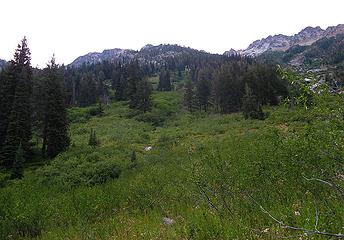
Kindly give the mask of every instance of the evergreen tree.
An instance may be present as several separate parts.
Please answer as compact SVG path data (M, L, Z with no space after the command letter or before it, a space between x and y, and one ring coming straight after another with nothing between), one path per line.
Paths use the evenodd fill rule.
M189 79L186 83L185 87L184 100L184 104L189 112L193 112L195 107L195 95L192 82Z
M203 69L199 71L198 80L196 86L197 93L196 94L197 96L200 109L201 110L207 111L209 103L209 101L211 93L211 73L209 69Z
M249 88L247 84L245 84L245 94L242 100L242 108L243 114L245 118L246 119L250 118L255 119L262 119L264 118L264 114L262 110L261 105L258 101L256 96L252 94L252 90Z
M172 87L170 77L170 72L165 70L164 70L160 73L159 77L158 90L161 91L171 91Z
M136 109L141 110L139 111L145 112L150 111L152 106L151 95L152 90L151 88L151 84L146 80L148 79L141 79L137 84L135 97L137 102Z
M142 74L139 66L137 61L133 61L128 67L128 84L126 92L127 95L129 100L129 107L132 108L137 108L139 99L138 97L137 90L137 86L140 81L141 83L142 78Z
M97 80L97 95L100 101L106 104L107 97L105 85L104 84L105 76L103 71L101 71L98 73Z
M30 51L28 47L26 38L24 38L18 46L15 53L13 62L11 61L8 74L6 79L1 81L4 86L4 91L10 91L6 93L2 92L2 97L5 97L1 100L10 105L0 110L0 112L5 111L8 113L4 120L0 120L6 124L2 129L2 141L0 152L0 164L8 168L14 167L17 151L20 145L22 145L24 159L27 160L31 155L31 145L30 141L32 136L31 127L32 123L31 114L32 75ZM3 108L3 104L0 105Z
M96 132L95 130L91 129L89 139L88 145L92 147L95 147L99 145L99 140L97 139Z
M133 150L131 156L131 165L132 167L136 167L137 165L137 157L136 152L137 151Z
M245 64L243 63L234 62L232 63L225 64L215 71L214 77L213 90L216 97L216 103L218 104L219 108L222 113L227 113L236 112L240 110L240 101L243 95L244 84L242 80L242 77L245 70Z
M6 138L6 135L9 122L9 116L12 109L14 98L17 79L15 77L15 67L14 62L11 62L8 67L3 70L0 74L0 114L0 150L2 149L4 142Z
M98 116L103 116L104 112L104 108L102 103L101 100L98 104L98 110L97 108L98 114Z
M116 86L120 80L121 74L121 66L117 66L119 67L115 67L112 71L111 76L111 85L113 90L116 90Z
M42 152L47 154L50 158L54 157L64 150L69 146L70 140L68 134L68 126L67 115L65 105L65 100L63 92L62 81L62 76L59 67L55 62L54 56L51 61L45 69L46 91L46 105L44 125L43 136L43 141Z
M23 175L24 170L23 163L25 162L23 148L22 149L22 144L20 143L18 148L16 152L15 159L14 164L13 162L12 176L15 178L21 178Z
M127 84L127 80L123 74L121 74L115 83L115 98L117 101L121 101L126 100L126 92Z
M90 73L84 73L81 80L80 93L80 97L79 95L80 101L79 99L80 105L81 106L83 107L88 106L94 104L97 102L97 84L95 80L95 75Z

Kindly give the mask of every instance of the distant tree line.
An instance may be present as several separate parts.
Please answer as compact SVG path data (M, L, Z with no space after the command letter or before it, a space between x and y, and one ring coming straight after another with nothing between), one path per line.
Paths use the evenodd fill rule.
M257 110L260 111L262 105L277 105L280 97L288 95L287 85L279 76L275 66L263 63L256 62L251 59L242 58L241 60L236 59L222 64L218 66L207 66L197 70L197 77L194 81L192 78L185 84L185 92L184 99L185 105L189 111L193 111L200 110L207 111L211 110L216 112L225 113L237 112L243 109L244 102L247 109L249 100L251 106L255 105Z
M140 78L144 79L154 75L159 75L159 84L157 90L164 91L168 91L172 90L171 73L176 73L180 77L185 70L187 70L194 82L197 78L199 70L206 66L217 66L230 59L224 56L211 54L188 48L181 47L176 45L162 45L163 50L167 52L172 51L181 52L178 55L164 58L163 60L159 61L154 60L157 55L161 54L160 49L152 49L142 50L138 60L132 61L104 61L94 64L87 64L85 63L78 67L68 66L65 68L64 75L65 87L68 106L88 106L100 102L106 104L112 101L124 101L129 100L132 91L128 89L130 71L134 70L130 66L134 64L140 69Z

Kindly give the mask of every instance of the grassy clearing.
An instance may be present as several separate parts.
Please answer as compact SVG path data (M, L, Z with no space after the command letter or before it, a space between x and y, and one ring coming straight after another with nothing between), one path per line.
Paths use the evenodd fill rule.
M115 103L107 107L103 117L89 116L86 109L73 109L70 115L74 119L71 127L72 145L70 149L45 166L27 170L23 180L13 182L0 190L0 239L273 239L277 236L297 235L303 233L289 231L275 223L267 214L263 213L257 204L261 205L277 218L290 225L314 229L316 211L318 215L317 230L338 233L343 229L344 215L343 198L327 185L305 179L314 178L324 179L343 186L338 174L343 172L343 126L341 121L331 121L331 118L308 121L309 115L303 110L297 109L291 110L282 106L265 109L269 116L265 121L244 120L241 114L222 115L204 114L191 115L181 108L182 94L177 91L168 93L153 93L154 107L152 113L140 114L128 109L125 103ZM100 139L100 147L93 148L87 145L91 127ZM176 220L173 226L162 225L163 216ZM131 161L131 152L136 150L138 163L134 166ZM144 151L145 146L153 146L151 151Z

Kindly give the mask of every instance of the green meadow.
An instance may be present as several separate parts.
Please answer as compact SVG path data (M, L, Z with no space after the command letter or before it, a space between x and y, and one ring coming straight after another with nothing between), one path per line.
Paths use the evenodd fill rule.
M189 113L183 107L183 92L179 90L170 92L153 92L153 111L142 114L129 109L126 102L117 102L105 107L103 116L92 116L92 107L69 109L71 144L68 150L49 162L28 164L23 179L10 181L0 189L0 239L199 239L272 239L296 236L300 239L323 239L328 237L311 232L315 231L335 234L344 233L344 178L343 174L344 140L342 106L335 97L327 96L319 100L319 104L311 109L298 107L290 108L282 104L277 107L265 107L266 120L245 120L241 113L221 115L201 112ZM91 129L95 130L99 144L93 148L88 144ZM172 225L164 223L164 218L173 219ZM285 226L299 227L304 230L291 229Z

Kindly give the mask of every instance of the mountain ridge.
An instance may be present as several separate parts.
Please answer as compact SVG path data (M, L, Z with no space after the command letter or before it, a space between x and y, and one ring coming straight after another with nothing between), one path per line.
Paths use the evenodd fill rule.
M289 36L283 34L271 35L263 39L257 40L250 44L247 48L243 50L239 50L235 51L234 49L227 51L223 54L228 56L236 54L252 57L256 57L267 51L286 51L292 47L297 45L302 46L309 46L321 39L335 36L339 34L344 34L344 24L339 24L336 26L332 26L328 27L324 30L318 26L314 27L309 26L303 29L299 33Z
M85 63L88 64L94 64L103 61L116 61L125 63L133 60L137 60L145 63L149 62L161 64L165 62L170 58L174 58L183 55L193 54L196 55L202 54L211 55L216 55L221 56L220 54L216 54L210 53L204 51L182 46L175 44L164 44L156 45L148 44L144 46L138 51L127 49L113 48L115 49L108 49L101 52L91 52L77 58L71 63L68 65L71 66L78 67Z
M71 63L67 65L77 67L85 63L88 64L94 64L103 61L115 61L125 63L135 60L146 63L150 62L163 64L169 58L177 57L183 54L199 54L220 55L188 47L181 46L176 44L163 44L157 45L147 44L139 50L125 49L116 48L110 49L106 49L101 52L90 52L84 55L78 57ZM224 56L232 56L239 55L251 57L257 57L267 52L285 52L295 46L310 46L319 40L336 36L340 34L344 34L344 24L339 24L336 26L331 26L324 29L318 26L314 27L309 26L303 29L299 32L290 36L282 34L271 35L267 37L253 42L245 50L239 50L231 49L223 53Z

